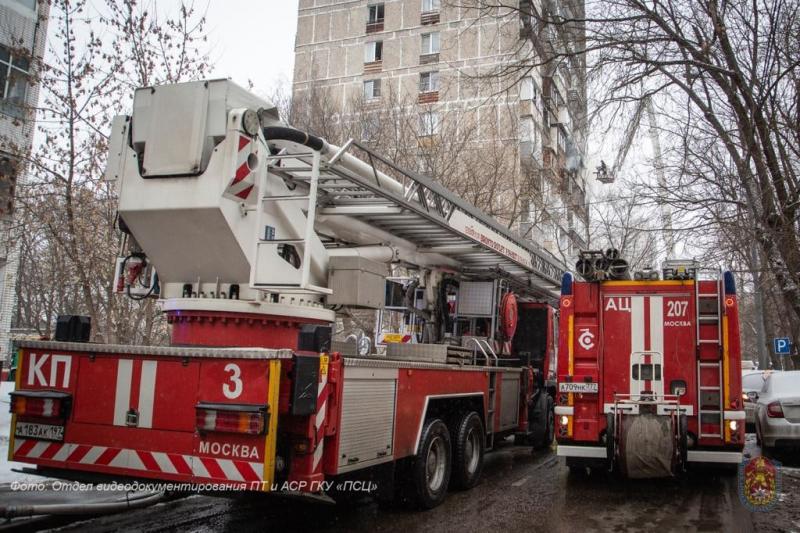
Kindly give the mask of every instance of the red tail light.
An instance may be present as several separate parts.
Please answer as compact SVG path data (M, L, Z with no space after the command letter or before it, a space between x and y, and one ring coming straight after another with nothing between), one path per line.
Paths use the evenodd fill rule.
M784 414L782 410L781 404L778 402L773 402L767 405L767 414L769 418L784 418Z
M196 428L202 432L221 432L257 435L264 433L268 419L267 406L259 405L223 404L200 403L196 407Z
M10 412L15 415L45 418L66 418L68 414L71 401L71 395L67 393L56 392L52 391L15 391L10 393Z

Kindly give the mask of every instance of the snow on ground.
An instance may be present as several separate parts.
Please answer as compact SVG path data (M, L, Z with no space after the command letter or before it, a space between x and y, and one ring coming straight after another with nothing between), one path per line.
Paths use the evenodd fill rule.
M42 481L44 478L12 471L12 469L19 469L32 466L22 463L8 461L8 454L9 438L11 421L10 406L10 392L14 391L15 382L4 381L0 383L0 485L16 481L26 482L31 481Z

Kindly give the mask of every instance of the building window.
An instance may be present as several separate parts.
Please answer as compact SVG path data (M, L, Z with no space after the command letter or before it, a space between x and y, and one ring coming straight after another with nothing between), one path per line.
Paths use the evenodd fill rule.
M533 120L533 116L523 116L520 121L520 138L522 142L532 142L535 137L535 132Z
M380 131L380 120L378 116L373 114L369 114L363 119L362 126L362 140L367 141L375 141L378 139Z
M422 12L424 13L438 11L440 10L440 0L422 0Z
M422 50L422 55L433 54L438 54L440 50L440 36L439 32L428 33L422 34L421 38Z
M370 63L382 60L382 41L368 42L365 47L365 57L364 59L365 63Z
M520 100L530 100L537 104L539 95L539 89L538 85L535 81L532 76L527 76L521 80L520 93Z
M27 58L12 53L9 49L0 46L0 112L19 118L24 117L24 107L29 75L30 62Z
M381 95L381 80L378 79L374 80L370 80L364 81L364 96L367 100L379 98Z
M368 6L368 24L373 24L380 23L384 21L384 4L376 4Z
M418 156L418 169L419 173L427 177L432 177L435 175L434 168L434 164L431 154L421 153Z
M565 132L563 131L561 127L557 127L557 141L558 149L562 151L566 151L566 141L567 141Z
M419 88L420 92L434 92L439 90L439 71L433 71L431 72L425 72L420 74L420 86Z
M429 136L438 134L440 129L440 119L438 113L434 112L425 112L420 115L420 136Z

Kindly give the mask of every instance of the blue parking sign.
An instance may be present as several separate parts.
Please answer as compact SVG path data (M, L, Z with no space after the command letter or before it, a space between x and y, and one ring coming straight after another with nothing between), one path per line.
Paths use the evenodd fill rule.
M778 355L790 355L790 347L791 345L790 340L787 336L782 338L774 338L774 353Z

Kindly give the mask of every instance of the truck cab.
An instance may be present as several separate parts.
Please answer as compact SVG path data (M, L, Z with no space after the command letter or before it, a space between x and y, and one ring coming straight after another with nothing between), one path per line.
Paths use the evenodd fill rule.
M572 468L599 467L633 478L678 475L692 462L739 464L744 443L744 413L742 404L738 313L733 273L723 271L703 279L700 266L691 260L666 262L661 272L636 273L635 279L608 279L601 276L578 282L570 272L564 275L561 289L558 388L556 408L558 452Z

